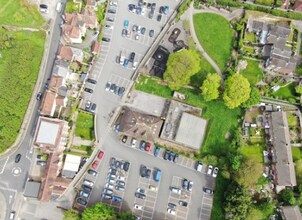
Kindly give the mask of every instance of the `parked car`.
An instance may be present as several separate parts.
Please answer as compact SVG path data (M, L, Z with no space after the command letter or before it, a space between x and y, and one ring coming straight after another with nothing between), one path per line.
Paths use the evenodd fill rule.
M213 176L215 179L217 177L219 170L218 166L217 168L216 166L213 171L212 177Z
M189 206L188 205L188 203L184 201L180 200L179 201L179 205L185 207Z
M114 18L112 17L107 17L106 20L112 22L114 22Z
M115 188L116 190L121 191L125 191L125 187L124 186L116 185Z
M79 193L79 195L85 198L87 198L91 195L90 194L86 192L81 190Z
M92 104L91 101L88 100L85 105L85 109L86 111L90 111L91 105Z
M187 189L191 192L193 187L193 181L189 181Z
M213 167L212 165L208 165L207 174L209 176L211 176L212 175Z
M99 161L97 160L95 160L92 164L92 168L94 169L98 169L97 168L99 164Z
M149 13L148 17L150 18L148 19L152 19L154 16L154 11L152 9Z
M150 30L149 33L149 37L154 37L154 30Z
M179 157L179 155L175 153L173 158L173 162L176 163Z
M36 164L40 166L46 166L47 164L47 162L45 161L37 161Z
M15 217L15 211L11 211L9 216L9 220L13 220Z
M85 88L84 91L89 93L93 93L93 89L87 88Z
M138 62L136 61L134 61L132 65L132 68L135 70L137 68Z
M79 198L75 201L77 201L77 203L83 206L86 206L87 205L87 201L81 198Z
M173 209L169 208L168 207L167 212L172 215L176 215L176 211Z
M146 29L147 28L143 27L140 29L140 32L143 36L145 33Z
M121 139L122 143L126 143L127 142L127 138L129 138L125 135L123 135Z
M143 151L145 150L146 143L143 139L140 144L140 150L144 150Z
M130 162L126 161L123 166L123 170L127 172L128 171L130 166Z
M42 92L39 92L37 95L36 99L39 101L41 100L42 96Z
M138 26L137 25L133 25L132 27L132 31L135 32L139 31L138 30Z
M98 159L102 159L104 155L104 152L102 151L101 150L98 154Z
M141 165L140 172L141 177L146 177L147 167L143 165Z
M172 203L168 203L168 207L172 209L176 209L176 204Z
M92 181L85 179L84 178L83 184L90 187L93 187L94 183Z
M115 188L113 187L115 186L109 183L106 183L105 186L105 188L111 189Z
M143 210L143 206L138 204L134 204L134 209L141 210Z
M93 103L91 106L90 112L93 113L95 113L97 105L95 104L97 103Z
M157 157L158 157L160 151L160 147L156 147L154 151L154 156Z
M129 61L129 62L133 62L135 57L135 52L133 52L130 54Z
M128 10L132 12L135 12L136 10L136 5L132 4L129 4L128 6Z
M160 22L162 18L162 15L160 14L158 14L157 19L158 22Z
M203 191L208 194L213 194L214 193L213 189L207 187L203 187Z
M48 13L48 6L45 4L40 4L39 8L40 6L40 11L44 13Z
M118 180L117 179L116 184L120 186L125 186L126 185L124 181L120 180Z
M135 193L135 197L136 197L140 199L145 199L146 195L144 194L143 194L137 192Z
M108 194L109 195L113 194L113 190L107 188L106 187L103 191L104 194Z
M113 26L107 24L103 27L106 29L112 30L113 28Z
M128 30L124 29L122 31L122 37L126 37L127 33L127 31Z
M176 194L180 195L181 194L181 190L179 188L175 187L170 187L170 191Z
M111 199L112 199L112 196L107 194L104 194L103 192L102 197L104 199L108 199L106 200Z
M163 158L164 160L168 160L170 156L170 151L169 150L165 150L164 153Z
M105 91L109 91L111 86L111 82L107 82L105 86Z
M95 170L89 169L88 172L88 174L95 176L97 175L97 172Z
M102 41L106 42L110 42L110 38L106 37L102 37Z
M92 188L88 186L84 185L81 186L83 190L84 191L88 193L90 193L92 190Z
M88 78L87 81L88 82L94 84L98 83L97 82L96 80Z
M123 65L123 66L127 68L129 63L129 60L127 59L125 59Z
M43 158L43 155L37 155L37 159L40 160Z
M152 3L151 6L151 10L155 10L156 8L156 3Z
M117 180L124 181L125 181L126 178L123 176L119 176L118 175Z
M196 166L196 170L199 172L203 171L202 170L202 165L203 165L201 161L197 161Z
M21 154L17 154L15 158L15 163L19 163L19 162L21 159L22 155Z
M115 89L116 89L116 85L114 84L115 83L111 84L109 91L113 93L114 93Z
M183 180L182 185L183 189L187 189L189 184L189 182L186 178L184 179Z
M112 201L115 202L122 202L123 200L121 197L117 196L112 196Z
M157 192L157 187L152 185L149 185L149 190L156 192Z
M116 10L114 9L110 9L109 8L108 13L115 14L116 12Z
M145 150L146 152L150 152L151 148L151 143L147 142L146 141Z
M134 148L136 147L136 142L137 142L135 138L132 138L131 143L131 147Z

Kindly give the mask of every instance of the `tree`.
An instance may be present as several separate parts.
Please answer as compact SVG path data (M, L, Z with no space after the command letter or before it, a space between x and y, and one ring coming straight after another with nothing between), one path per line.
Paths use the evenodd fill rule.
M259 220L263 219L262 212L258 209L254 207L251 207L248 212L246 220Z
M293 191L289 189L285 189L281 191L279 195L280 195L281 202L282 200L284 203L284 205L295 205L296 203L296 199L295 199Z
M302 86L297 86L295 87L296 93L302 94Z
M219 96L219 90L221 78L217 73L212 73L214 74L208 73L206 78L203 83L200 89L202 90L202 93L204 97L205 101L209 101L217 99Z
M223 96L224 101L226 106L231 109L235 108L242 104L244 102L248 100L251 91L249 82L246 78L239 74L234 74L227 78L225 82L225 90Z
M120 220L135 220L138 219L134 216L133 215L130 211L123 211L119 213L118 212L117 219Z
M230 184L229 185L226 192L225 193L225 197L224 210L226 214L226 219L239 220L246 219L246 217L249 207L252 203L251 197L250 196L247 190L242 186L235 182L234 182Z
M64 214L63 220L80 220L80 216L78 212L79 211L77 211L73 209L69 209L65 211Z
M250 96L248 100L241 105L244 107L249 107L255 105L259 103L261 98L261 95L258 89L254 87L251 88Z
M82 220L112 220L116 219L116 215L114 209L111 207L101 203L96 203L96 204L90 207L87 207L82 214Z
M244 158L241 163L240 168L240 169L235 172L234 175L234 180L243 185L246 187L252 186L252 185L256 184L261 175L263 171L263 167L262 164L252 157L250 158Z
M236 155L232 156L230 160L231 164L233 170L238 170L240 168L241 162L241 156L239 155Z
M167 68L164 74L164 78L167 82L169 87L173 90L177 90L181 88L183 86L188 84L191 76L192 76L200 70L200 58L197 52L196 52L192 50L184 50L177 52L170 55L169 56L167 64Z

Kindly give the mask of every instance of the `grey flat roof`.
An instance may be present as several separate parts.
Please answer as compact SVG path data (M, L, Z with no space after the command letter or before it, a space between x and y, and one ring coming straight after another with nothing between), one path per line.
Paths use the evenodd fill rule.
M285 220L302 220L301 214L298 206L283 206L285 207L281 207L283 214Z
M55 144L59 129L59 124L50 122L48 121L41 120L39 129L38 134L36 140L37 143L48 144L55 145Z
M296 179L295 172L292 155L292 151L290 142L290 138L288 125L286 112L278 111L280 112L272 112L272 119L273 139L273 143L275 148L276 154L276 158L277 164L276 162L277 178L277 185L282 186L296 186Z
M176 134L175 141L184 145L195 149L199 149L201 145L203 140L207 122L206 120L191 114L184 112L181 117L180 123Z
M24 192L24 195L25 197L38 198L39 193L41 184L40 182L28 181L27 181Z

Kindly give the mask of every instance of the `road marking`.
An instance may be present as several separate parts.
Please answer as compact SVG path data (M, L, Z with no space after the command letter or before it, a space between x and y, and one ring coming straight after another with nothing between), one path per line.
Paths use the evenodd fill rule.
M9 156L8 156L4 164L0 173L1 175L3 173L7 163L9 159Z

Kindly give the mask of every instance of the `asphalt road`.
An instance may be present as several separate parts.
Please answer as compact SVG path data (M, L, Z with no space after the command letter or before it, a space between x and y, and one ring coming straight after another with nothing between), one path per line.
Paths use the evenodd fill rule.
M0 191L5 197L6 201L5 216L1 216L1 219L8 219L9 214L12 210L17 211L16 209L19 209L17 203L20 202L15 199L19 196L17 195L23 194L24 189L30 168L33 154L32 153L33 149L32 148L33 135L35 130L36 123L39 115L38 110L40 103L39 101L35 101L34 106L30 106L32 110L28 130L25 131L24 139L21 142L15 152L11 152L6 158L0 161ZM60 24L62 19L55 10L55 6L56 2L49 3L50 7L50 12L47 16L52 17L53 27L53 31L51 35L50 45L46 45L48 52L47 60L43 80L40 86L40 90L42 93L45 89L45 84L46 80L50 77L54 61L59 43L61 33ZM15 157L18 153L22 155L21 159L19 163L15 163ZM16 202L16 206L14 203Z

